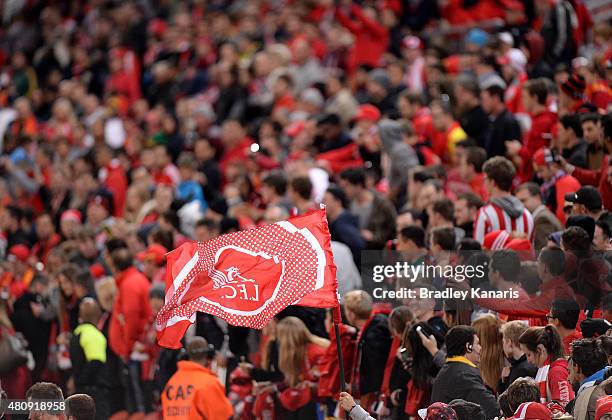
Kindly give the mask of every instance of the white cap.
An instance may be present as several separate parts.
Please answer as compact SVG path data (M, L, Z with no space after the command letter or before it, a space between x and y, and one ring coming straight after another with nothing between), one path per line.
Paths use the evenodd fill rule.
M126 139L126 133L124 128L123 123L120 118L111 118L106 121L104 129L105 143L113 149L117 149L121 148L124 144Z

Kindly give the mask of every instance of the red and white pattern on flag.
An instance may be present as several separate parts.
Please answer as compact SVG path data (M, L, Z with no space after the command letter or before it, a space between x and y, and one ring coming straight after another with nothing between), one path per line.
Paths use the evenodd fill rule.
M262 329L272 317L288 306L294 304L317 307L333 307L338 305L337 285L325 210L322 209L260 228L224 235L207 242L195 242L185 243L167 255L166 302L156 318L159 345L176 349L181 346L180 341L189 325L195 321L196 312L200 311L218 316L233 325Z

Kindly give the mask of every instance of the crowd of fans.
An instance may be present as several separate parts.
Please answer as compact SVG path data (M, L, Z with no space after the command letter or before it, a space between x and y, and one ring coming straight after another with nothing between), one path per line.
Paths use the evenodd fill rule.
M0 385L8 398L66 399L68 410L30 418L121 419L131 418L300 419L349 416L355 419L494 419L612 419L612 172L612 23L592 16L582 0L208 1L165 2L137 1L44 2L4 1L0 31ZM206 241L219 235L273 223L318 207L325 203L345 320L337 338L326 311L290 306L260 332L230 325L207 314L199 314L180 351L159 348L152 322L165 300L165 254L188 240ZM386 278L383 288L516 290L519 299L418 299L375 301L368 266L372 255L392 261L394 249L410 264L485 264L486 275L461 281L445 277L408 284ZM343 349L345 377L340 379L335 340Z

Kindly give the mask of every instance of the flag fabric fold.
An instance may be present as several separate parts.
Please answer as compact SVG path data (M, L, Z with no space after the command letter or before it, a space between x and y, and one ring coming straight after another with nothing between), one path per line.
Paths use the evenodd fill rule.
M336 271L333 259L325 210L321 209L259 228L223 235L207 242L188 242L167 254L167 268L165 304L155 319L158 341L161 346L172 348L181 348L180 341L189 325L194 322L198 311L215 315L234 325L260 329L283 308L294 304L321 308L338 306Z

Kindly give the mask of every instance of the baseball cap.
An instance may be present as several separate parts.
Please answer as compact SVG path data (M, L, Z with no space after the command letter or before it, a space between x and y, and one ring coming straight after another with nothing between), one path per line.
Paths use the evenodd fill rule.
M157 243L153 243L148 246L146 250L141 252L137 254L137 259L142 262L147 261L152 261L156 263L154 264L160 265L164 262L165 256L167 249L163 246Z
M17 260L22 262L26 262L30 255L30 251L28 247L26 245L20 244L16 244L18 245L14 245L10 248L8 253L9 259L12 259Z
M578 99L582 97L586 88L586 84L585 79L581 76L576 74L572 74L567 81L560 85L560 89L568 95L574 98Z
M541 148L536 151L536 152L533 157L533 162L534 160L535 165L540 166L546 165L552 163L554 160L551 150L547 148Z
M571 203L585 205L587 209L596 211L601 210L602 206L602 201L600 192L595 188L591 186L584 186L573 193L567 193L565 196L565 200Z
M480 47L484 47L487 43L489 39L488 33L483 30L478 28L474 28L469 31L464 41L468 44L473 44Z
M82 224L82 219L81 215L79 211L75 209L68 209L63 212L60 218L60 221L69 220L75 221L80 224L81 222Z
M449 405L441 402L437 402L432 404L426 409L422 409L418 410L418 414L422 419L427 420L458 420L457 413Z
M498 63L501 65L508 65L518 72L524 71L527 63L527 58L523 52L520 49L512 48L503 56L498 59Z
M552 414L550 410L544 405L540 403L536 402L523 402L517 409L513 417L511 417L511 420L547 420L552 419Z
M402 47L408 49L421 49L423 46L422 42L418 37L410 35L411 36L407 36L402 39Z
M374 106L370 104L364 104L359 106L357 113L354 119L357 121L370 121L376 123L380 119L381 115L380 111Z
M612 413L612 395L607 395L609 396L604 396L598 399L596 403L596 409L595 420L599 420L606 414Z
M307 387L303 389L292 388L288 388L283 391L279 394L279 399L282 405L287 409L291 411L295 411L300 408L306 405L312 399L311 389Z

